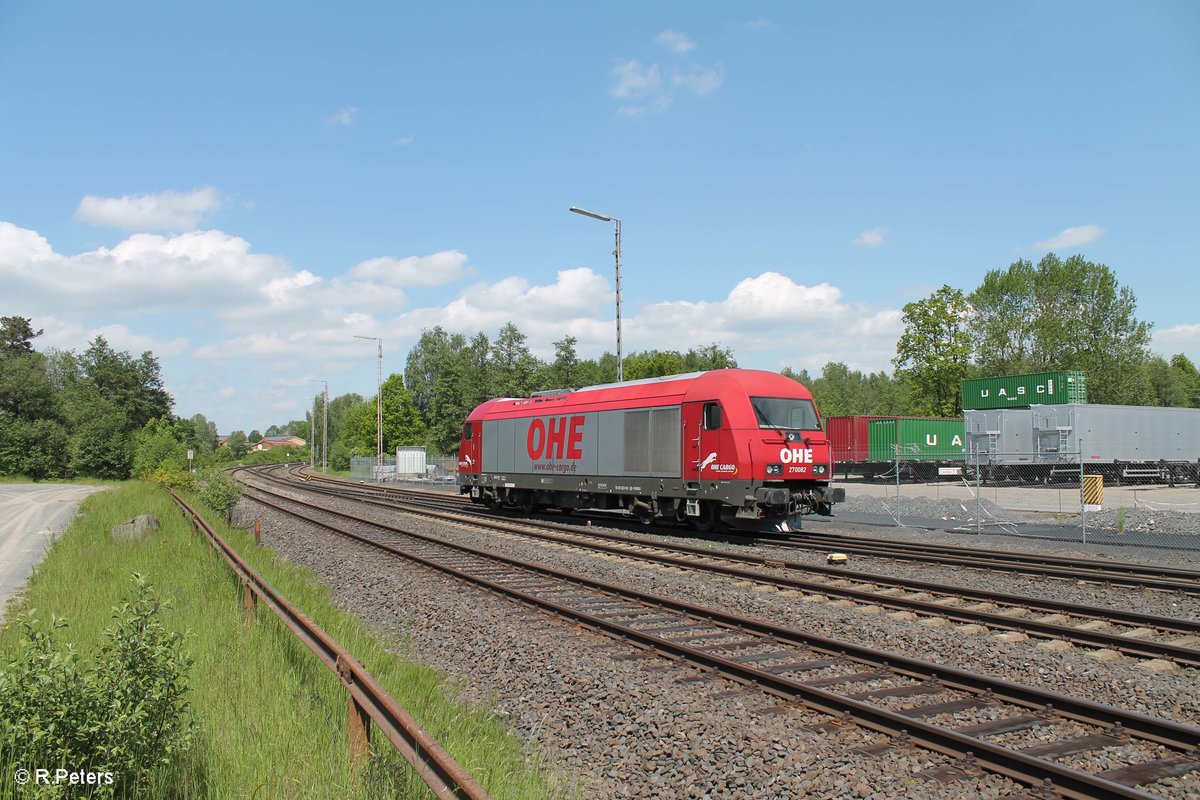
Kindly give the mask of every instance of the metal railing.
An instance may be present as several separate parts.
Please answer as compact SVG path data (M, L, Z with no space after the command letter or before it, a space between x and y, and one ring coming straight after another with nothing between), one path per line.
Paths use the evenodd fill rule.
M386 691L355 657L314 622L293 606L261 576L243 560L201 516L176 494L167 490L197 531L203 532L210 544L223 558L243 584L243 600L248 616L253 617L258 602L263 602L339 679L348 691L348 745L351 764L360 764L370 757L371 722L376 725L438 798L462 798L466 800L487 800L490 796Z

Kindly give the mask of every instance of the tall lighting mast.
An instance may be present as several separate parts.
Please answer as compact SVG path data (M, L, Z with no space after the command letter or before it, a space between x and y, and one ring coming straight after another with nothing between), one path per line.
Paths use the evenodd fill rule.
M383 456L382 377L383 338L359 335L353 335L356 338L376 341L378 346L377 353L377 428L376 442L377 448L375 479L380 480L382 476Z
M615 223L615 248L613 252L615 257L616 313L617 363L617 382L623 382L623 376L622 330L621 321L622 298L621 291L621 220L607 215L572 206L569 211L603 221Z

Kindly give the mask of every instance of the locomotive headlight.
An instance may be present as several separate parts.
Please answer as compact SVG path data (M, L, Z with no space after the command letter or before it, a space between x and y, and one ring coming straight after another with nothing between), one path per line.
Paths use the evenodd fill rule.
M827 471L827 467L824 465L814 465L813 470L814 474L819 475L824 475Z
M771 476L782 476L782 464L768 464L766 467L766 475Z

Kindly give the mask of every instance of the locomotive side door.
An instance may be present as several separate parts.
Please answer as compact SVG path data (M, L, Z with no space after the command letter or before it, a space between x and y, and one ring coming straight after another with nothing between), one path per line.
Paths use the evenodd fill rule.
M684 403L682 407L683 447L683 476L685 481L698 482L706 478L713 479L719 476L711 469L714 465L722 462L720 445L721 441L721 430L724 425L723 414L720 404L714 401Z
M458 461L458 470L460 474L469 474L478 475L482 469L481 461L482 457L482 435L483 421L469 421L464 423Z

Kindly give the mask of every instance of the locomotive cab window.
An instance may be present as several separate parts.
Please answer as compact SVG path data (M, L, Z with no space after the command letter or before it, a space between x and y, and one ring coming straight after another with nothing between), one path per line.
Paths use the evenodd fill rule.
M716 403L709 403L704 406L704 427L708 430L716 430L721 428L722 424L722 413L720 405Z
M821 430L820 422L812 401L808 399L751 397L751 401L760 428L800 430Z
M465 423L463 429L463 439L468 441L473 438L473 427L471 423Z

